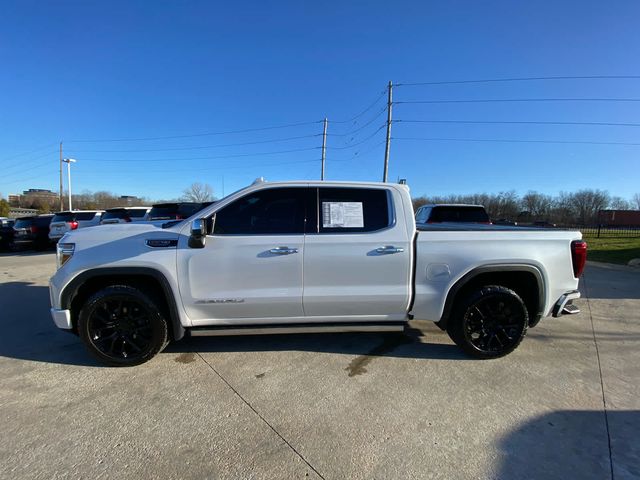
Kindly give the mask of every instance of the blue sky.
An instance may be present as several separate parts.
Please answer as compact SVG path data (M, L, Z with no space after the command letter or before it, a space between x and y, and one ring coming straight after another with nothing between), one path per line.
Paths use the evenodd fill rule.
M64 141L64 154L79 160L72 168L74 192L103 190L158 199L176 198L194 180L211 184L217 196L228 193L263 175L267 180L319 178L322 118L329 117L326 179L380 180L384 150L384 90L389 79L396 83L551 76L639 75L640 41L640 3L631 0L614 2L577 1L319 2L184 2L152 1L4 2L0 19L0 190L3 195L29 188L58 188L58 141ZM640 143L640 127L493 123L412 123L408 120L487 122L573 122L640 123L640 102L574 102L402 103L414 101L549 98L640 98L640 79L592 79L408 86L396 87L389 179L407 178L414 195L535 190L550 193L596 187L627 198L640 191L640 146L566 142ZM299 123L305 125L225 134L210 134ZM152 140L121 140L172 137Z

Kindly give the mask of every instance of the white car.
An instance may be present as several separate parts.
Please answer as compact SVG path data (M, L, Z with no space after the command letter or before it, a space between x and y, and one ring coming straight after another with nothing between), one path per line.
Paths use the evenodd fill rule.
M136 207L121 207L106 209L101 218L100 223L101 225L108 224L113 224L135 222L147 221L151 207L138 206Z
M106 364L123 366L144 363L163 349L169 341L185 336L302 332L339 332L402 331L411 318L433 320L467 353L478 358L496 358L510 353L519 345L529 327L534 327L542 317L579 313L572 301L580 296L577 284L586 260L586 245L578 231L570 231L463 225L416 228L408 186L386 183L307 182L255 183L194 214L190 219L160 228L151 224L135 223L69 232L57 245L58 270L50 280L53 322L60 328L76 332L93 355Z
M59 212L54 215L49 228L49 239L55 243L68 232L75 230L92 226L99 225L103 212L102 210L79 210L75 211L69 211Z

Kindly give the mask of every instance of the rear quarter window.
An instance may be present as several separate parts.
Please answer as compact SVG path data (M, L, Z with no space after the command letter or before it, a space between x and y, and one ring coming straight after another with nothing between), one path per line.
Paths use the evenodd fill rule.
M391 225L392 221L390 213L390 203L388 191L384 189L352 188L321 188L319 190L319 203L318 207L319 215L319 233L349 233L370 232L383 229Z

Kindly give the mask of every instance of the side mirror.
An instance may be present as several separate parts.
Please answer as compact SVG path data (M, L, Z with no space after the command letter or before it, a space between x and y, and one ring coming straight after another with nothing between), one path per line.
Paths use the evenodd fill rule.
M188 244L190 248L204 248L206 241L206 221L203 217L192 221L190 231L190 235L189 239Z

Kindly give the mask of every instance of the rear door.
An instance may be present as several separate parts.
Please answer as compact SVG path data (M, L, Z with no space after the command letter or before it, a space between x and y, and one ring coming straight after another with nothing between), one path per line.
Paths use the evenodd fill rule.
M314 231L307 231L305 243L303 304L306 317L336 317L336 321L345 320L358 320L357 316L367 316L361 320L400 320L405 318L409 300L411 245L404 217L401 198L396 189L344 187L321 187L316 191L318 220ZM396 218L396 210L400 218Z
M177 264L180 290L184 308L195 325L222 323L249 322L253 319L270 319L286 322L287 318L299 318L303 316L302 299L305 213L308 187L273 187L251 192L237 199L215 213L213 234L207 235L205 248L188 248L187 235L182 235L179 243Z

